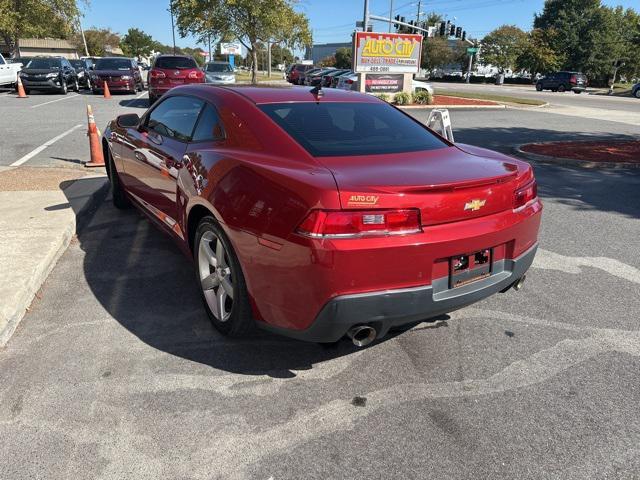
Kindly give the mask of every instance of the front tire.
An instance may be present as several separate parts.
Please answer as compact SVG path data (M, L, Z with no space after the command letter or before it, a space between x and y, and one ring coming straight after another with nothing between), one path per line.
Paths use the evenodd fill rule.
M635 92L634 96L639 99L640 99L640 88L638 88Z
M106 149L107 155L108 175L111 183L112 193L112 200L115 207L121 210L127 209L131 207L131 203L129 199L126 195L120 183L117 170L116 170L112 155L108 147Z
M539 93L540 92L544 89L543 88L542 84L538 83L537 85L536 83L536 89Z
M214 327L223 334L232 337L239 337L247 335L253 329L253 322L247 289L240 264L231 244L223 230L213 217L207 216L201 220L196 231L194 245L194 253L196 277L206 311Z

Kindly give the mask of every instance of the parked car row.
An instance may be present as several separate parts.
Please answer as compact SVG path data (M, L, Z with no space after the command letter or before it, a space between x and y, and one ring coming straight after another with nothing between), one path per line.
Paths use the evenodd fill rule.
M317 86L349 90L356 89L357 85L357 76L351 69L340 69L332 67L316 67L312 65L302 64L291 64L287 70L285 77L288 82L297 85Z

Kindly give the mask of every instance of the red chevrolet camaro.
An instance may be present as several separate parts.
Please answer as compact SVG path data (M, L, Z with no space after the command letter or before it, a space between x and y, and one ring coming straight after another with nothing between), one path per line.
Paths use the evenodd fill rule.
M531 167L526 163L490 150L449 142L403 112L370 95L334 90L319 93L308 88L271 88L195 85L174 88L140 118L135 114L122 115L108 125L103 140L115 206L122 208L135 204L194 260L195 272L207 312L216 328L228 335L241 335L255 325L292 337L317 342L333 342L348 334L357 346L384 336L390 328L424 320L465 306L521 283L535 255L542 208Z

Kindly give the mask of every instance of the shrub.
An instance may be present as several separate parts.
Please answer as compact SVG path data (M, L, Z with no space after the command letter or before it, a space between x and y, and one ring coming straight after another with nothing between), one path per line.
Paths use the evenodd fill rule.
M420 90L413 93L412 98L413 103L423 105L429 105L433 104L433 97L428 91L424 90Z
M404 92L400 92L395 94L393 98L393 102L397 105L406 105L410 103L411 101L411 96L407 93Z
M389 95L385 93L379 93L381 94L376 94L375 97L383 101L388 102L389 98Z

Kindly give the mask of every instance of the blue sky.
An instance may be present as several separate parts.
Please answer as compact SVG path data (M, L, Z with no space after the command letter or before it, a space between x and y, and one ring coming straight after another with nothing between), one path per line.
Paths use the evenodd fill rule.
M524 29L531 28L534 13L542 11L544 0L422 0L423 11L435 11L444 15L465 29L472 38L480 38L496 27L505 24L514 24ZM167 0L92 0L89 7L85 9L84 29L94 26L101 27L110 27L113 31L123 34L131 27L140 28L161 42L171 44L171 24ZM356 20L361 20L363 15L363 0L301 0L298 8L308 16L313 30L315 43L345 42L350 40L350 34ZM394 14L399 14L414 20L417 12L417 0L393 0L395 9ZM371 13L385 16L389 14L390 0L370 0ZM640 0L603 0L603 3L611 6L620 5L640 10ZM192 38L180 39L176 32L176 43L180 46L195 46L195 42ZM387 24L377 23L374 29L387 32Z

